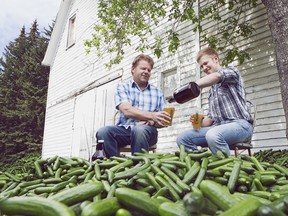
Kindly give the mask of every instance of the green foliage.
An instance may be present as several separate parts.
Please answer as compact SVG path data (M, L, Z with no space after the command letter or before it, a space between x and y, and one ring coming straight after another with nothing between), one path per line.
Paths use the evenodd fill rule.
M123 58L125 53L125 47L131 46L131 40L136 40L138 45L135 51L153 50L155 55L159 58L165 49L174 54L181 43L179 36L178 27L181 23L186 22L191 23L194 33L198 30L203 41L210 46L226 52L223 62L225 65L237 59L241 65L250 55L244 50L237 49L237 40L248 37L253 33L254 29L243 17L244 12L248 9L256 6L257 0L247 0L237 1L233 0L225 1L221 0L202 2L203 6L197 7L196 0L157 0L153 1L147 0L99 0L98 11L99 22L95 26L92 38L85 41L88 54L93 47L99 57L105 54L110 54L110 62L105 65L110 68L113 64L119 64ZM217 30L217 34L212 34L202 30L201 22L205 19L209 22L217 23L221 23ZM165 32L157 33L157 27L161 25L166 17L170 27ZM223 9L234 12L232 16L225 16L221 13ZM154 38L154 43L149 43L151 36Z
M6 171L13 174L28 173L33 173L34 171L34 163L35 161L40 159L41 157L41 153L39 152L31 152L25 154L21 153L11 156L9 156L5 158L1 156L0 165L0 171Z
M44 33L47 36L42 36L39 31L36 20L32 25L29 33L26 33L25 27L22 28L19 36L5 48L4 56L0 61L0 148L0 152L5 155L13 154L31 149L37 150L41 149L44 126L44 122L49 72L49 68L45 68L41 66L41 62L45 54L49 39L49 35L51 35L52 27Z

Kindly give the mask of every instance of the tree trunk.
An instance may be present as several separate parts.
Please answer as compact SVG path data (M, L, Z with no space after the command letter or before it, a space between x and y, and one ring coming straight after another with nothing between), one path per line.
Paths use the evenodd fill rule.
M261 0L265 6L267 10L268 17L268 21L273 40L274 47L276 56L276 64L279 76L280 86L281 84L281 89L282 101L286 119L286 138L288 138L288 36L287 38L288 32L288 0Z

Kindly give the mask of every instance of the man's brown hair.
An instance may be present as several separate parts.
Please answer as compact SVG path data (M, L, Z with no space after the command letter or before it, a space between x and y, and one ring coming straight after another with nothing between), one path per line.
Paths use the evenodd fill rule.
M132 69L136 67L137 67L138 63L140 60L144 60L148 62L151 66L151 68L152 70L154 65L154 61L150 56L143 54L138 55L133 61L132 64Z
M217 51L215 49L208 47L206 47L199 51L196 57L196 61L199 62L199 61L203 55L207 55L211 56L216 57L219 59L219 55Z

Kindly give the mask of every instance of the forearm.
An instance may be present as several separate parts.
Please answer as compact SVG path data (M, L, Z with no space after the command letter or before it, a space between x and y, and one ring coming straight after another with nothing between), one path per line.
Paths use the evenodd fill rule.
M128 103L123 103L119 105L119 109L123 114L124 116L128 118L132 118L141 121L153 121L153 117L152 112L143 111L135 107L134 107Z
M201 124L202 127L208 127L212 125L213 124L213 120L211 118L205 117L207 118L204 118Z
M215 72L205 76L195 82L199 85L200 88L204 88L209 86L213 86L211 85L218 83L221 79L221 74L217 72Z

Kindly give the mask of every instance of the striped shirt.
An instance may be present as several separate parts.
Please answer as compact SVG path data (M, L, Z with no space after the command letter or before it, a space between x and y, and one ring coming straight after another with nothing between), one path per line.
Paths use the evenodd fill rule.
M219 125L223 121L240 119L244 119L251 123L254 121L248 109L248 106L246 98L246 94L244 88L243 82L241 78L239 70L233 67L226 67L222 68L217 72L221 74L221 80L219 83L212 85L208 95L209 107L208 115L207 116L214 120L214 124Z
M124 102L129 102L132 106L144 111L153 112L162 111L165 103L165 99L163 94L160 88L154 86L148 83L147 87L145 89L141 90L136 82L130 80L127 82L118 84L116 90L114 97L116 110L120 104ZM139 120L134 119L125 117L119 109L119 117L116 125L120 126L124 126L127 128L130 126L134 126Z

